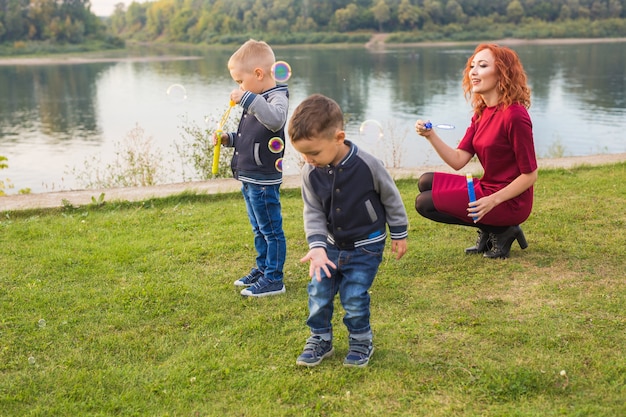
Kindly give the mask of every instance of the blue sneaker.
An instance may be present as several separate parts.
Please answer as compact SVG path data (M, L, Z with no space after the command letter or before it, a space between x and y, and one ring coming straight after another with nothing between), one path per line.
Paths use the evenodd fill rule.
M258 297L262 297L266 296L277 295L285 292L285 287L282 280L271 281L266 279L262 277L249 287L241 291L241 295L245 296Z
M334 352L332 341L325 341L318 335L313 335L307 339L303 352L298 357L295 364L310 367L318 365L325 358L331 356Z
M263 275L261 271L256 268L252 268L249 274L235 281L234 284L236 286L250 286L257 282Z
M350 337L349 340L349 351L344 361L344 366L355 367L366 367L374 351L374 348L372 340L365 340L361 341Z

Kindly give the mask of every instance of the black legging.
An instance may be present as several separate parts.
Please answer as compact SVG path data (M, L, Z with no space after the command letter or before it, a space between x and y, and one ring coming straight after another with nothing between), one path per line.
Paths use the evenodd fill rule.
M456 217L436 210L432 197L432 188L434 173L429 172L421 175L418 181L418 190L421 192L416 196L415 203L415 208L418 213L424 217L440 223L461 225L464 226L476 227L486 233L491 233L498 234L507 230L509 226L492 226L481 223L467 223Z

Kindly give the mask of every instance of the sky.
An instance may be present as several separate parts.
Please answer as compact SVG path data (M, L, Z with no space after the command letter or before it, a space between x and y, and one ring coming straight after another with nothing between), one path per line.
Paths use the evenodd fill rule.
M100 16L108 16L112 15L116 4L120 3L124 3L127 7L131 4L132 0L91 0L91 10L95 15ZM136 0L138 2L142 2L146 0Z

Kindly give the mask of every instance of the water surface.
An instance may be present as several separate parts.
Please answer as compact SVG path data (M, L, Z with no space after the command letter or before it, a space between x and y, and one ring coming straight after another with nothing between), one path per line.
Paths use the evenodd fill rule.
M226 62L232 51L223 49L209 52L197 59L181 60L124 60L117 62L0 66L0 154L8 158L9 168L0 172L1 179L9 178L16 189L29 187L34 192L81 188L81 182L72 174L99 161L101 167L114 163L121 142L138 129L162 152L169 182L182 181L178 148L189 140L184 127L212 128L228 104L228 94L235 86L226 68ZM457 126L454 130L441 130L440 135L452 146L460 140L469 122L470 110L461 90L461 72L472 46L404 47L370 50L360 47L340 47L276 48L277 58L290 63L294 75L289 81L291 110L310 94L323 93L337 100L346 114L348 137L377 155L390 166L412 167L442 163L424 139L415 134L413 126L417 117ZM540 157L572 156L626 152L626 42L549 45L530 44L514 46L526 68L532 90L531 116L533 121L536 150ZM297 173L298 157L289 146L287 152L287 173ZM166 94L173 85L184 86L184 94ZM236 120L238 113L234 111L230 120Z

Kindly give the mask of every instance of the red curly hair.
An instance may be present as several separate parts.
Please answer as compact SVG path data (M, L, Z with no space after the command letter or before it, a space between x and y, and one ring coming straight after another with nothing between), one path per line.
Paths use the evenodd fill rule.
M486 106L486 104L481 94L472 94L472 86L470 78L471 64L476 54L481 51L486 49L490 50L494 57L496 70L499 77L499 81L498 86L500 95L499 100L499 105L507 107L515 103L521 104L527 109L531 106L530 95L530 89L527 84L527 77L517 53L510 48L497 45L483 43L476 47L473 54L467 61L463 74L463 79L462 83L465 96L470 102L479 118Z

